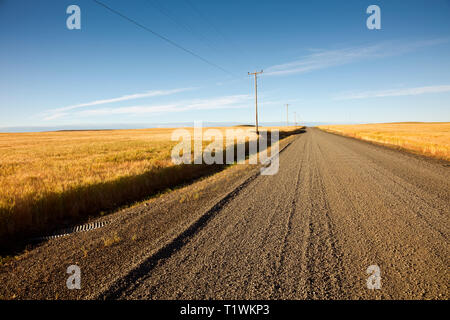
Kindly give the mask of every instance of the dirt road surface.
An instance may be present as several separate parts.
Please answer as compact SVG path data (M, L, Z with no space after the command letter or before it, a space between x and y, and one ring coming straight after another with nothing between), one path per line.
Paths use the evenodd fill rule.
M281 154L279 172L272 176L259 175L257 170L234 168L235 173L222 173L233 181L218 180L206 183L200 197L189 205L179 209L182 192L157 200L151 210L141 206L121 213L120 222L102 230L73 235L66 238L49 241L0 269L0 280L5 284L0 292L4 297L53 298L152 299L449 299L449 265L450 168L448 164L308 128L307 132L296 136ZM83 287L74 294L65 287L65 268L72 263L79 264L83 273ZM367 268L372 265L380 267L381 289L367 289ZM121 240L115 245L107 246L100 239L116 229ZM137 239L128 240L137 234Z

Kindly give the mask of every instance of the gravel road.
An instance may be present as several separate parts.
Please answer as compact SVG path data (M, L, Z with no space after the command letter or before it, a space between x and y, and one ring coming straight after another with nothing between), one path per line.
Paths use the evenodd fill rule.
M192 224L170 228L173 239L162 243L163 231L150 242L132 241L101 251L87 244L97 242L100 235L79 236L47 243L24 258L0 270L0 279L7 283L2 292L5 297L14 292L17 297L52 298L58 291L60 297L119 299L448 299L450 176L448 163L428 159L364 142L308 128L306 133L298 135L281 154L279 172L272 176L263 176L247 170L239 184L218 184L219 190L227 185L234 191L224 193L220 201L204 214L202 208L192 209L203 213L192 216ZM46 261L66 248L83 245L95 254L85 254L85 273L91 284L73 296L64 293L64 271L43 288L37 288L41 276L34 276L34 286L27 283L27 274L56 272L57 267L36 265L36 261ZM153 213L151 223L143 218L129 218L120 224L120 236L135 233L138 225L150 234L158 216ZM367 289L367 268L372 265L380 267L381 289ZM83 262L83 256L63 255L59 263L65 266L71 258ZM120 258L130 252L135 259L127 264L113 255L118 251ZM117 262L110 269L101 267L109 258ZM16 284L8 273L24 278ZM109 277L102 277L103 272L109 273ZM205 191L205 199L212 199Z

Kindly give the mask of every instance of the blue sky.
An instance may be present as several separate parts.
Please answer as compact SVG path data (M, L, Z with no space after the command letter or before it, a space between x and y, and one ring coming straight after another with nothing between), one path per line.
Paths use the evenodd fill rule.
M140 0L126 1L100 0L109 6L222 68L225 72L177 48L109 11L91 0L49 1L0 0L0 127L109 124L114 123L161 123L203 121L252 123L254 118L254 83L246 72L264 69L259 84L259 116L261 122L285 121L285 104L290 103L290 120L295 110L300 121L338 122L450 121L450 0L418 1L351 1L179 0ZM68 30L66 26L66 7L76 3L81 9L81 30ZM381 9L381 30L369 30L366 26L366 7L376 3Z

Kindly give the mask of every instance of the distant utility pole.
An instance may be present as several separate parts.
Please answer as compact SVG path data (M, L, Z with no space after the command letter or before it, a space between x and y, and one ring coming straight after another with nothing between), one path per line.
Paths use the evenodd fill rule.
M261 72L254 72L252 73L248 72L248 75L254 75L255 81L255 105L256 123L256 133L259 134L258 125L258 111L257 94L257 75L263 73L263 70L259 71Z
M296 128L297 126L296 113L295 111L294 113L294 122Z
M288 108L289 104L286 104L286 110L287 114L286 112L287 119L286 117L287 121L287 126L289 126L288 115Z

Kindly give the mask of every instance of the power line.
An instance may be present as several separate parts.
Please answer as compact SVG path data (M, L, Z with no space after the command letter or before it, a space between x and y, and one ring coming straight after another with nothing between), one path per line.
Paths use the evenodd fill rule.
M161 39L193 56L214 67L219 69L224 72L234 77L237 77L232 73L216 64L204 58L190 50L185 48L164 36L154 31L131 18L97 0L91 0L110 11L124 19L149 32Z
M183 23L182 21L178 21L169 10L165 8L156 0L149 0L146 2L159 11L159 12L168 18L173 22L179 27L187 31L193 35L202 42L210 48L219 51L219 50L212 45L203 35L199 33L194 31L187 23Z
M235 42L224 34L216 25L212 23L210 19L208 19L206 15L201 12L190 0L185 0L185 2L192 10L196 12L196 14L206 22L213 29L226 41L237 50L242 54L243 53L247 58L251 58L250 57L248 53L242 46L238 46Z
M194 11L214 29L219 34L226 40L228 40L226 36L204 15L202 13L190 0L185 0L185 1L191 8Z

